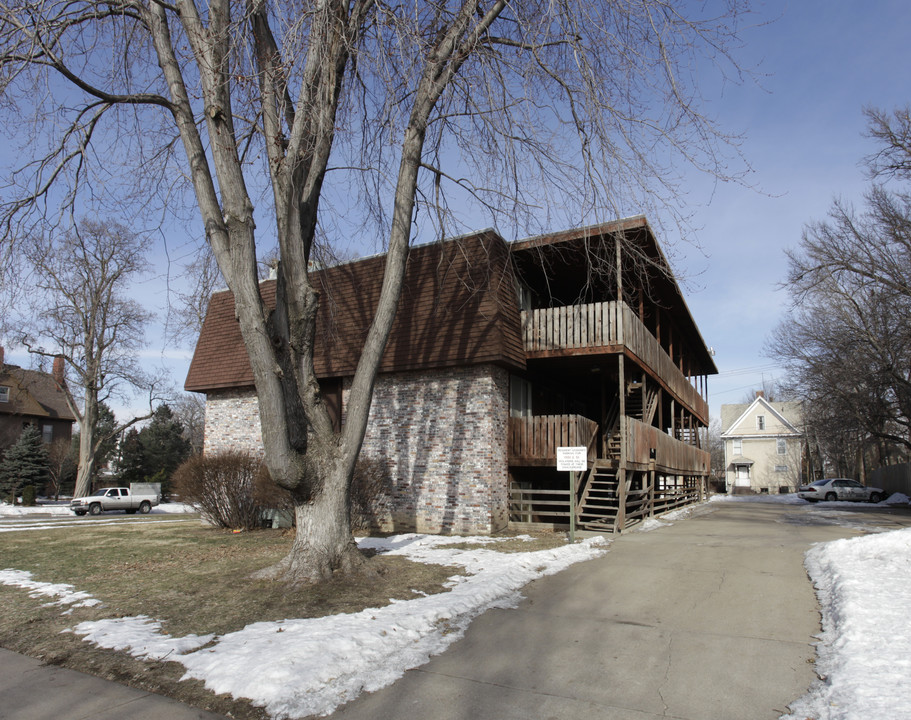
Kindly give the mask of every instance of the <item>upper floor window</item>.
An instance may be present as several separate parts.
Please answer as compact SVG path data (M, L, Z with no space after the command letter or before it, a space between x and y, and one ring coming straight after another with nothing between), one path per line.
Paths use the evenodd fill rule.
M777 454L782 455L787 454L787 443L785 439L779 438L777 441Z
M765 429L765 415L758 415L756 419L757 429L761 431Z
M532 388L530 383L526 380L514 375L510 375L510 417L532 417Z
M738 455L742 455L742 439L737 438L732 440L732 446L733 454Z
M10 387L6 386L0 386L0 402L7 403L9 402Z
M516 281L519 310L530 312L533 308L532 290L521 281Z
M42 427L42 438L44 442L49 444L53 442L53 425L49 424L44 424Z

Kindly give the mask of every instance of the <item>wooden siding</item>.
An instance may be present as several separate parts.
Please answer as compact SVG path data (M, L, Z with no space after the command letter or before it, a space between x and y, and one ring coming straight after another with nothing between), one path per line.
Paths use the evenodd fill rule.
M710 467L710 453L680 441L654 427L631 418L626 418L627 462L632 466L647 468L651 460L651 450L655 449L654 466L661 471L686 475L707 475Z
M556 465L556 447L587 447L589 462L595 461L597 454L597 438L598 426L596 422L578 415L548 415L528 418L509 417L508 438L508 446L509 464L515 466L533 466Z
M521 317L523 338L527 357L554 357L627 351L633 356L680 402L706 423L708 419L708 404L646 327L626 303L614 301L523 311Z

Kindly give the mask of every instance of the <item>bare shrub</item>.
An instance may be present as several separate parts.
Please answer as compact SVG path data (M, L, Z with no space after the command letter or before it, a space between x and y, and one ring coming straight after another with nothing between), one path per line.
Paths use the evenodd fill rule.
M268 510L285 511L294 522L294 505L291 493L274 483L260 457L250 453L238 451L228 451L219 453L193 456L179 467L173 477L174 490L183 501L194 506L206 520L219 527L234 529L254 529L262 526L263 511ZM351 522L353 530L364 531L381 528L389 522L392 482L384 463L380 459L362 457L357 463L351 491Z
M238 451L229 451L219 453L193 456L178 467L173 477L174 491L179 494L182 500L194 506L206 520L219 527L234 529L254 529L260 527L263 506L257 492L257 486L264 471L261 458L250 453Z

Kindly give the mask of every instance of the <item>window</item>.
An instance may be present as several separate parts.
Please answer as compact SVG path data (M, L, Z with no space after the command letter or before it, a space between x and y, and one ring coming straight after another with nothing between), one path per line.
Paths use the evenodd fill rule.
M787 443L785 439L779 438L777 441L777 455L785 455L787 452Z
M9 402L9 398L10 388L7 386L0 386L0 402L7 403Z
M742 455L742 439L732 439L732 451L734 455Z
M786 465L776 465L775 468L775 472L780 473L784 473L788 471L788 466Z
M517 376L513 375L510 378L510 417L532 417L532 392L531 384L526 380Z
M42 439L45 443L49 444L53 442L53 425L49 424L42 425Z
M756 419L757 429L761 431L765 429L765 415L758 415Z

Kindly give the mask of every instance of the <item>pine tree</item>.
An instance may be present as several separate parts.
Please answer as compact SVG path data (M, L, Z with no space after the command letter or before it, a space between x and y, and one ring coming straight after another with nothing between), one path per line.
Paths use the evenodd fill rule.
M9 494L19 492L23 486L31 485L39 489L49 480L49 458L47 449L42 440L41 433L37 426L30 424L25 426L18 441L7 450L0 466L0 492L4 497Z
M162 404L156 409L150 424L138 431L131 429L124 438L121 448L120 473L121 481L125 484L132 482L145 482L162 483L162 494L167 495L170 479L177 467L189 456L191 448L189 442L184 436L184 428L167 404Z
M120 451L120 459L118 465L121 482L125 485L132 483L144 482L146 475L146 461L142 443L136 428L130 428L122 440Z

